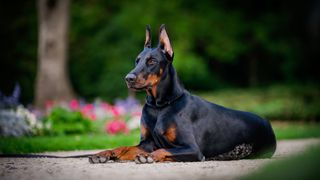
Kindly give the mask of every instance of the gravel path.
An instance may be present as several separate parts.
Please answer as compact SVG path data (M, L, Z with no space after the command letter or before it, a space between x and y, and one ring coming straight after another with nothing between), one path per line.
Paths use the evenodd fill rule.
M55 179L68 180L101 179L106 179L110 180L115 179L117 180L150 179L154 180L159 179L217 179L234 179L254 171L265 164L285 158L291 155L299 153L305 150L309 145L320 144L320 139L306 139L302 140L291 140L279 141L277 151L272 159L241 160L235 161L213 161L186 163L167 163L145 164L136 165L134 162L120 163L96 164L89 164L87 158L71 159L32 158L0 158L0 180L10 179L15 180L23 179L38 180ZM72 155L94 153L100 150L94 151L82 151L62 152L46 153L44 154L59 155Z

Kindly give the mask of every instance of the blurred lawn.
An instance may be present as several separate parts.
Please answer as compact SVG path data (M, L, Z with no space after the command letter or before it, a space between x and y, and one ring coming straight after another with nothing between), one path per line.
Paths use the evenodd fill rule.
M114 148L120 146L125 146L134 145L139 142L139 131L135 130L128 135L119 135L113 136L105 134L80 135L58 136L48 136L32 137L10 138L0 138L0 153L19 153L42 152L48 151L69 150L78 150L101 149L105 149ZM320 123L285 122L277 122L272 123L278 140L283 139L306 138L316 137L320 137Z
M0 153L26 153L35 152L56 151L63 150L61 151L74 150L78 150L101 149L105 149L114 148L120 146L129 146L137 144L139 141L139 131L134 131L127 135L109 135L105 134L79 135L52 136L25 137L17 138L0 138Z
M201 92L194 92L198 95L207 100L230 108L252 112L258 114L258 115L271 120L281 120L290 121L294 120L305 121L320 121L320 90L318 86L310 85L274 85L263 88L241 89L228 89L205 93Z
M286 122L277 121L273 121L271 122L275 133L278 140L285 139L292 139L305 138L320 137L320 123L310 122L290 122L286 121Z

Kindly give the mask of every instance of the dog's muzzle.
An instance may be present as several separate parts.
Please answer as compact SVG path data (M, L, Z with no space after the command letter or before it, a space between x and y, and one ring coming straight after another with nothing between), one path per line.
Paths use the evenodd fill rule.
M130 73L126 75L125 80L129 88L133 87L136 81L137 77L135 74L131 73Z

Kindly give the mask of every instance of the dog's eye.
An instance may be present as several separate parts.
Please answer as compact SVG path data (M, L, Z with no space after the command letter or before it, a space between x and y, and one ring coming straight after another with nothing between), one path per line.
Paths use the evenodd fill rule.
M147 64L149 65L153 65L157 63L157 61L155 59L151 58L149 60L148 58Z

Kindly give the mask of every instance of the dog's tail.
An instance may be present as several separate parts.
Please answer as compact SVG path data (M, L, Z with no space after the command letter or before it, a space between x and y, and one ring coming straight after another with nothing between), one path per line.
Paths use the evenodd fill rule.
M0 154L0 158L84 158L94 155L92 154L75 155L69 156L57 156L53 155L37 154Z

